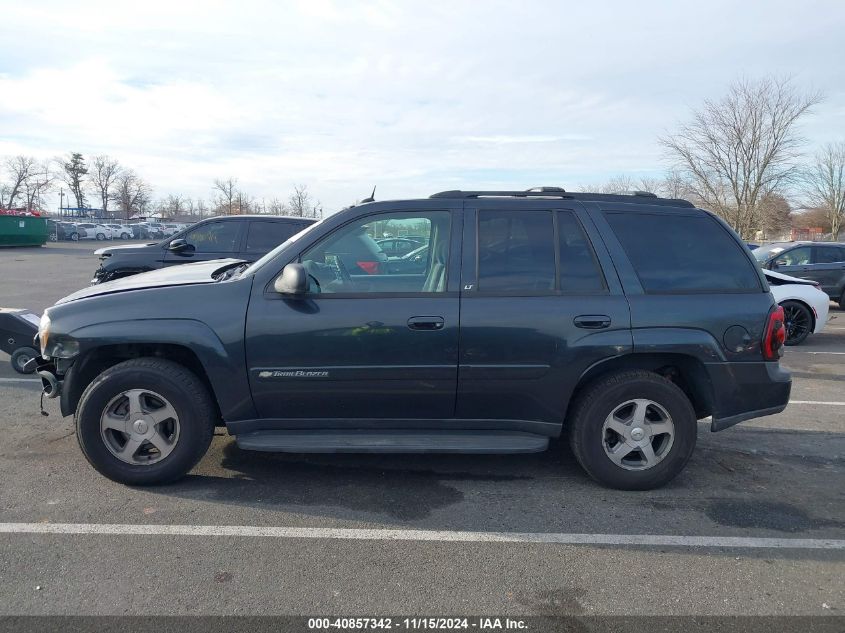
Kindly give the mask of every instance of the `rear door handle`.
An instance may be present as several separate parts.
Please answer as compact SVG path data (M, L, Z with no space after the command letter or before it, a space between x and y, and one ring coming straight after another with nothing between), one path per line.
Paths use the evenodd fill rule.
M410 317L407 322L408 327L413 330L429 331L442 330L446 322L442 316L416 316L414 317Z
M587 329L604 329L610 326L611 320L609 316L603 315L582 315L574 318L574 323L576 327Z

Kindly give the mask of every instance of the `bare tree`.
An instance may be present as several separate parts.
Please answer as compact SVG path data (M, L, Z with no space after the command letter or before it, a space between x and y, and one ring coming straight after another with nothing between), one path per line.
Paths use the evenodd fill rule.
M187 206L187 200L180 195L176 194L176 195L171 194L165 199L161 201L159 208L163 215L174 217L185 213Z
M624 174L619 174L598 187L596 193L613 194L620 194L636 190L637 188L635 181L631 176Z
M322 217L322 208L319 202L312 199L306 185L295 185L294 190L289 197L286 212L293 216L310 217L315 218Z
M816 155L813 163L806 173L806 192L811 206L824 210L831 228L832 239L836 240L845 221L845 142L826 144Z
M43 200L43 196L53 188L55 176L51 170L49 161L44 161L34 168L32 174L28 177L24 183L24 193L26 201L26 207L28 211L32 211L33 209L44 210L45 206Z
M61 175L62 179L68 186L76 201L78 208L83 208L87 205L84 190L85 176L89 173L83 155L75 152L70 155L69 160L60 160L62 170Z
M251 213L256 206L257 203L253 197L247 194L242 191L238 190L235 195L235 210L237 214L242 214Z
M784 196L776 193L769 193L762 197L760 204L761 226L765 239L775 239L780 237L783 233L788 232L792 225L792 207Z
M283 215L285 212L285 205L278 197L273 197L270 202L267 208L268 213L274 215Z
M701 109L694 112L691 121L681 126L678 132L661 138L660 142L686 178L692 194L728 221L739 234L748 237L760 224L759 204L764 195L777 191L797 176L796 160L803 141L794 131L796 121L823 98L819 93L799 94L788 79L765 78L758 81L740 80L733 83L724 97L717 101L706 100Z
M8 208L12 208L19 195L24 195L27 181L31 178L38 168L37 162L34 158L20 155L9 158L5 161L5 166L6 170L9 175L9 182L6 186L7 191L4 204Z
M150 203L152 190L148 183L136 174L132 169L121 171L111 192L111 199L116 203L124 218L129 219L134 212L143 213Z
M205 201L200 199L196 204L196 212L200 220L207 214L210 212Z
M219 193L219 205L225 208L225 213L232 216L234 208L234 203L238 193L237 188L237 178L229 177L225 179L215 178L213 185L213 189Z
M97 155L92 160L91 167L88 174L89 179L100 198L102 209L104 213L108 213L108 205L111 198L111 190L115 185L122 171L122 169L118 161L106 155Z

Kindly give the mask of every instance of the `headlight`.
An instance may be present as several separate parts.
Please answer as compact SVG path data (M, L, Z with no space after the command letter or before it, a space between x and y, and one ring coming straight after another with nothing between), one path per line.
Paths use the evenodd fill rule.
M40 345L40 349L42 357L46 357L45 353L48 341L51 323L51 321L46 311L41 318L38 331L38 336Z
M41 356L45 358L60 358L67 359L75 357L79 352L79 344L77 340L70 336L64 334L51 332L51 321L46 312L42 317L39 326L38 334L41 351Z

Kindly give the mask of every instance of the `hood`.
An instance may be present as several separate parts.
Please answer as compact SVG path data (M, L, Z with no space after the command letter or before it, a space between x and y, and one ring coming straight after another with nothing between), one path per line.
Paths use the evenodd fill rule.
M765 275L770 282L774 280L787 283L815 286L817 285L815 281L795 277L783 274L772 270L764 269L763 271Z
M57 301L56 305L66 303L80 299L121 292L171 286L215 283L214 275L228 268L246 262L238 259L220 259L209 261L177 265L144 273L133 275L82 289Z
M93 254L100 256L104 254L111 254L116 252L125 253L142 252L148 250L152 247L158 246L158 242L150 242L152 243L138 244L134 244L111 246L95 250Z

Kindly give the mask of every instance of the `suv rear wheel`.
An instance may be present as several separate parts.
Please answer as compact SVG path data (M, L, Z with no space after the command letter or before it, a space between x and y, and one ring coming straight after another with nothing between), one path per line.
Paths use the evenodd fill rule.
M697 439L697 420L689 399L677 385L652 372L638 370L619 372L603 377L587 386L574 403L569 423L570 444L577 460L591 477L609 487L627 490L645 490L660 487L672 480L684 467L691 456Z
M95 469L112 480L129 485L153 485L171 482L185 475L204 455L210 443L215 423L215 410L205 386L195 375L179 364L158 358L142 358L125 361L106 370L87 387L80 400L76 414L77 437L84 454Z

